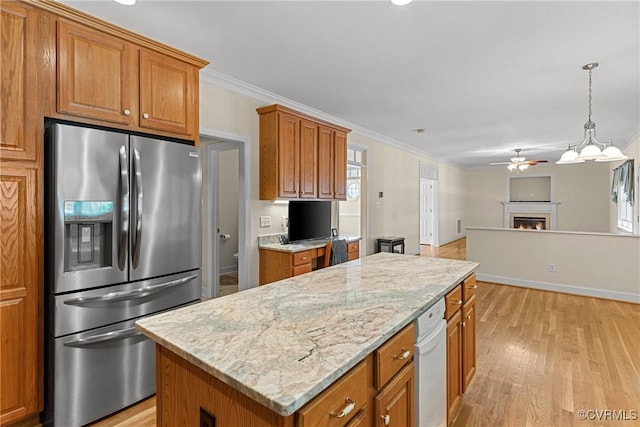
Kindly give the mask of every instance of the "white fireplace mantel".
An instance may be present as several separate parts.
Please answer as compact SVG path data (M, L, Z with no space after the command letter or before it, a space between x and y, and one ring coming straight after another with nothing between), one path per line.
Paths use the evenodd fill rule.
M557 207L561 202L500 202L503 206L504 217L503 226L505 228L511 228L511 219L514 214L528 214L533 215L537 214L546 216L549 218L550 230L557 230Z

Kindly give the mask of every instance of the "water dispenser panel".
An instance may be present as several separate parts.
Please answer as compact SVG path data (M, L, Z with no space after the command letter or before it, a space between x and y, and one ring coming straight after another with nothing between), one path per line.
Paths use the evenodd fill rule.
M68 272L101 268L112 266L112 247L113 201L64 201L65 238L65 271Z

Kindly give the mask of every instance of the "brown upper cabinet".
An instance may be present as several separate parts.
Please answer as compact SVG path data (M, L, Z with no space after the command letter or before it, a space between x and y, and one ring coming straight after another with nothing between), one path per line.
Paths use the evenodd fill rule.
M346 164L347 134L351 130L316 119L277 104L257 109L260 116L260 200L291 199L323 199L346 200Z
M101 122L108 126L116 126L148 133L161 134L184 139L196 140L198 133L198 86L200 66L146 48L106 32L60 18L57 23L57 95L56 112L62 115L71 115Z

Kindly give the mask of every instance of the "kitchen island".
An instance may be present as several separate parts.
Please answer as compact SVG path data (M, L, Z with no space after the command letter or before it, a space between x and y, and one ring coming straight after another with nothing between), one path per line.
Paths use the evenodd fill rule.
M296 425L295 413L357 365L371 363L371 355L397 333L406 327L475 270L479 264L472 262L384 253L371 256L191 306L137 321L137 328L157 343L157 425L194 425L199 423L201 408L216 417L218 425Z

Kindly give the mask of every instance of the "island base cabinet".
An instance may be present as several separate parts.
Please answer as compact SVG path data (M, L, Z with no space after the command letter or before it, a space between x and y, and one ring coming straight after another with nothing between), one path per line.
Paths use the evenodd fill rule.
M375 398L374 405L374 421L373 425L377 427L389 426L408 427L414 426L414 364L412 361L400 371L378 394Z
M214 416L217 426L288 427L294 427L294 416L283 417L212 376L200 368L160 345L156 345L156 378L157 426L199 426L201 409Z
M447 323L447 392L448 424L451 424L460 406L462 397L462 383L461 379L462 363L462 337L461 312L457 311Z

